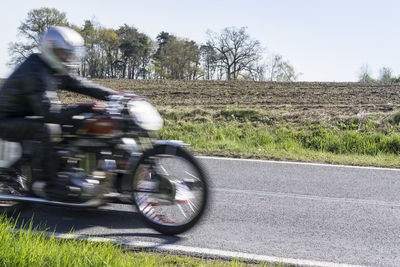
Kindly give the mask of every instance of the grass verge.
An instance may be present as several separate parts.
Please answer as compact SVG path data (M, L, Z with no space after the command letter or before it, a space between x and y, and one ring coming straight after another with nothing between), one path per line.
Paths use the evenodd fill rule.
M231 261L211 260L194 258L186 256L179 256L164 254L125 251L118 246L110 243L91 242L74 239L63 240L54 238L54 236L49 237L46 233L34 231L31 223L25 226L23 231L15 231L16 222L2 215L0 218L0 265L3 266L246 266L250 265L236 260ZM271 264L265 263L258 266L284 266L279 264Z
M351 120L336 122L335 126L319 125L292 125L279 122L267 115L251 109L240 110L236 109L227 109L212 113L201 110L190 110L185 111L173 109L175 110L162 110L162 114L165 119L165 127L159 132L164 139L175 139L182 140L192 145L192 150L201 154L245 158L251 158L318 162L355 165L390 167L400 167L400 133L398 128L389 123L383 127L371 121L365 121L363 126L360 121Z
M275 87L283 84L270 83L271 88L257 89L252 87L261 84L248 84L253 93L247 92L238 87L229 88L235 84L227 83L228 88L222 88L216 83L213 93L199 93L189 85L181 90L165 89L163 85L155 81L145 85L139 82L137 90L143 94L155 93L151 100L159 109L165 120L165 127L159 132L164 139L179 139L191 144L192 150L201 154L234 157L300 161L400 168L400 111L396 111L393 104L384 104L380 98L387 94L388 87L382 88L383 95L373 100L370 104L363 106L347 103L348 98L365 99L364 95L368 90L362 84L357 90L349 84L324 84L328 86L339 86L340 88L307 89L311 84L301 84L303 89L295 88L290 92L285 89L269 92ZM77 95L69 93L62 95L63 103L73 103L77 101ZM295 94L300 95L307 94L309 98L304 105L292 101ZM100 81L116 89L123 89L119 83L131 81ZM261 105L253 105L258 101L268 101ZM371 89L371 96L376 97L376 91ZM285 86L296 86L296 82ZM242 94L237 94L236 90L240 90ZM395 90L391 95L397 95ZM197 101L200 96L202 101ZM349 94L342 98L345 93Z

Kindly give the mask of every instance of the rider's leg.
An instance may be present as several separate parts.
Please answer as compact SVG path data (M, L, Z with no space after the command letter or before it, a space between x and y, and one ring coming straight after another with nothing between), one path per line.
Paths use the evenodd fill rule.
M50 138L50 132L45 123L35 120L23 118L14 118L10 119L0 120L0 138L14 142L21 142L28 140L36 141L36 145L34 147L34 159L39 163L42 173L41 177L34 177L37 179L45 180L49 182L56 180L56 163Z

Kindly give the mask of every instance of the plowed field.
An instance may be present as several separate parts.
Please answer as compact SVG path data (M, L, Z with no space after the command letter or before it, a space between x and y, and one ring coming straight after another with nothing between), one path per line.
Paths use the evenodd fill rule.
M300 82L288 83L266 82L228 81L180 81L160 80L94 79L93 81L114 89L132 91L140 95L148 96L149 100L159 108L166 106L181 109L188 109L199 108L209 110L214 110L228 107L251 108L261 109L275 114L286 121L297 122L304 120L313 121L325 121L341 117L363 116L374 114L386 115L400 108L400 84L331 83L313 82ZM68 103L88 100L67 92L61 94L63 103Z
M227 81L188 81L130 80L96 80L96 82L115 89L131 90L143 95L149 95L152 102L159 105L186 106L190 107L199 106L210 108L218 108L222 106L231 105L245 107L276 108L289 107L298 110L318 109L322 108L347 110L352 113L363 110L372 111L387 111L400 106L400 85L365 84L359 83L310 83L306 82L288 83L282 83Z
M400 108L400 84L331 83L309 82L282 83L272 82L221 81L175 81L153 80L111 80L107 79L94 81L117 90L132 90L139 95L147 95L152 103L159 107L170 106L177 108L200 108L209 110L227 107L254 108L270 111L286 121L297 122L304 120L313 121L325 121L340 117L363 116L373 114L388 114Z

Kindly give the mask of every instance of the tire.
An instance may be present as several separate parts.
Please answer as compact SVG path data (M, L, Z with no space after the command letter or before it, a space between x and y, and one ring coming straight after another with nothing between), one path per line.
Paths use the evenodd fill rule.
M146 224L155 230L166 235L176 235L184 232L195 226L204 214L207 205L208 195L207 175L200 163L185 149L181 147L175 147L168 145L159 145L144 153L139 160L134 173L133 184L133 199L138 211ZM184 164L190 170L186 171L182 167ZM180 175L171 175L172 171Z

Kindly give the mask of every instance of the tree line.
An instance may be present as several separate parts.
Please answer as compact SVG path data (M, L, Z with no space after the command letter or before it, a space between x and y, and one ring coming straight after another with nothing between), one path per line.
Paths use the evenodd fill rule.
M400 81L400 75L398 76L394 75L392 69L386 66L383 67L379 69L377 78L373 78L372 71L371 67L367 64L365 64L360 68L359 73L358 80L359 82L368 83L372 83L376 82L381 83L399 83Z
M269 56L268 61L263 61L263 49L259 41L252 38L248 33L246 28L228 27L219 32L207 31L207 39L205 43L199 44L194 41L179 37L165 31L160 32L154 40L136 28L125 24L116 29L108 28L92 20L85 20L82 26L73 25L69 22L65 13L53 8L42 8L29 11L26 18L18 28L18 36L22 37L19 41L10 43L9 52L11 57L9 65L14 66L20 63L32 53L38 52L39 36L50 27L55 25L71 27L81 34L85 41L86 53L78 70L78 74L85 77L98 78L156 79L177 79L194 80L198 79L213 80L239 80L237 79L260 81L295 81L299 74L295 72L294 67L279 54Z

